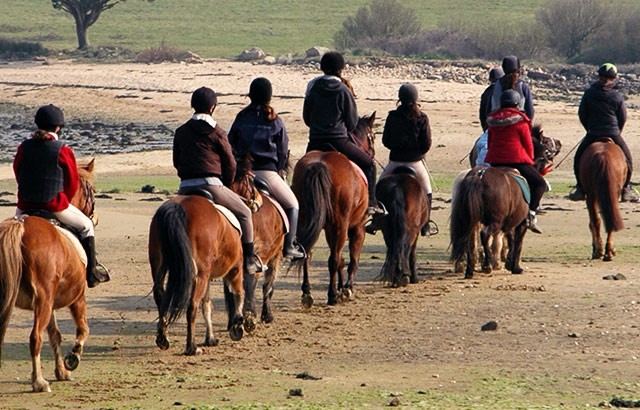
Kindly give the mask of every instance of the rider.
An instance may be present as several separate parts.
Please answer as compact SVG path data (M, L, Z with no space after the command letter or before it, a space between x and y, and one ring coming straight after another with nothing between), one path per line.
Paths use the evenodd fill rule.
M535 233L543 233L537 225L536 212L547 186L545 180L533 166L533 144L531 134L531 123L528 117L518 108L521 103L520 94L514 90L507 90L502 93L500 100L500 109L489 115L488 120L488 150L485 160L493 166L516 168L528 182L531 192L531 198L529 206L528 228Z
M490 102L487 106L487 115L501 107L501 96L503 91L511 89L515 90L520 96L520 101L517 108L525 113L531 123L534 117L534 108L531 93L528 84L521 79L522 70L519 59L516 56L510 55L503 58L502 65L504 76L495 82Z
M486 120L489 111L487 106L490 104L493 92L494 87L496 82L504 76L504 70L500 67L492 67L489 72L489 80L490 84L481 95L481 98L479 112L479 118L483 131L486 131L488 127Z
M405 83L400 86L398 93L399 104L396 110L390 111L386 120L382 139L383 145L389 149L389 160L380 177L391 174L393 170L401 166L406 166L415 170L417 180L422 187L426 195L428 204L431 210L432 192L429 174L423 159L425 154L431 149L432 141L429 120L426 114L420 110L418 102L418 90L412 83ZM372 222L365 228L368 233L375 234L378 224ZM429 231L429 222L420 228L422 236L426 236Z
M198 188L203 189L210 193L216 203L228 208L239 220L242 232L241 236L243 255L243 268L246 274L255 274L257 270L254 252L252 215L251 211L237 194L227 187L233 182L236 169L236 162L225 131L219 126L212 116L217 104L217 94L211 89L204 86L194 91L191 98L191 106L194 110L194 115L185 123L175 130L173 145L173 164L181 180L180 189Z
M250 155L252 159L252 168L256 178L266 183L272 196L282 205L288 218L290 227L284 241L284 256L294 259L302 259L306 255L298 249L295 243L299 208L297 199L284 179L279 175L279 171L285 170L288 158L288 137L283 121L277 114L270 104L272 96L272 86L268 78L255 78L250 85L249 96L251 103L238 113L231 127L228 136L237 160L242 160L246 155Z
M355 130L358 120L357 108L355 103L353 90L349 82L342 77L342 72L345 66L345 61L342 55L336 52L328 52L323 55L320 65L324 75L314 78L308 83L303 108L303 118L306 125L310 128L307 152L313 150L328 151L333 150L341 152L362 169L367 179L369 203L367 213L371 215L386 213L379 206L375 198L376 171L375 164L372 157L350 139L349 133Z
M587 147L599 138L604 137L609 137L621 148L625 156L627 164L627 174L622 193L622 201L637 202L639 198L637 193L632 189L630 182L633 168L631 154L621 134L627 118L627 113L623 96L616 88L617 69L613 64L607 63L600 66L598 70L598 81L593 84L585 91L580 104L578 113L580 121L587 132L576 151L574 159L574 172L577 182L575 191L569 195L569 199L576 201L585 200L585 195L578 179L580 159Z
M61 222L72 227L77 231L83 248L87 256L86 275L88 286L92 288L103 282L108 282L110 278L108 270L96 261L94 226L90 218L70 203L79 188L79 178L75 156L72 149L59 140L64 122L63 110L52 104L39 107L35 115L35 123L39 129L32 133L31 138L22 142L18 148L13 164L14 171L18 185L18 197L16 214L20 215L31 210L45 210L50 212Z

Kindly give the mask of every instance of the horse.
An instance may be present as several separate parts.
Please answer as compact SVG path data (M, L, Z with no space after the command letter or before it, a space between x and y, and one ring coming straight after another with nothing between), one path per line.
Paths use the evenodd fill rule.
M618 202L626 178L627 166L623 151L611 139L594 142L586 149L580 159L579 170L580 181L585 193L590 222L589 226L592 236L592 259L603 258L603 261L611 261L616 252L613 241L613 232L623 229L624 225ZM606 245L603 250L603 241L600 233L601 221L599 214L601 214L607 234Z
M381 271L381 279L394 287L405 287L409 283L418 283L416 271L416 254L417 240L422 226L429 220L430 210L424 190L415 177L411 169L400 167L379 180L376 187L376 198L387 207L388 214L383 218L381 226L385 243L387 247L386 258Z
M333 151L309 151L296 163L292 180L292 189L300 204L300 210L298 228L298 242L307 252L307 259L292 262L292 266L303 270L302 304L309 309L313 304L313 298L310 291L309 272L312 256L312 251L323 228L330 251L328 266L330 279L328 291L328 305L336 305L339 300L349 300L353 295L353 285L365 236L364 225L367 219L366 211L368 203L368 198L366 181L360 170L343 154ZM361 117L351 137L373 157L375 156L373 126L375 119L375 112L368 116ZM348 236L349 242L349 253L348 278L344 280L343 270L345 264L342 253Z
M261 315L262 323L271 323L274 319L271 307L271 300L274 292L273 285L283 258L283 246L286 233L283 219L277 207L268 196L262 194L255 184L254 176L251 170L251 157L247 156L237 163L236 175L232 184L232 190L242 197L251 210L254 230L254 236L255 252L262 262L264 279L262 287L263 295L263 301ZM244 313L245 321L245 327L249 332L255 328L255 318L257 314L255 298L245 297ZM253 275L244 275L244 284L246 295L254 294L258 279Z
M22 214L0 222L0 352L11 314L14 306L34 312L34 322L30 337L30 350L32 361L31 381L33 392L51 392L50 385L43 376L41 365L42 333L46 329L54 355L56 380L61 381L71 380L71 372L78 367L89 332L86 316L86 266L79 249L80 243L60 232L48 217ZM78 166L80 188L70 202L91 219L96 225L98 220L95 212L94 159L87 164ZM68 307L76 327L76 338L73 348L63 359L61 349L62 337L57 324L55 310Z
M212 279L223 279L224 294L228 317L227 329L232 340L239 341L244 335L244 320L242 312L245 295L243 284L242 251L239 231L229 221L206 197L185 192L185 195L178 195L163 203L154 214L149 229L148 255L153 281L153 295L159 314L156 339L157 346L164 351L171 346L167 338L167 328L186 312L187 328L185 355L201 355L202 349L195 344L195 323L199 304L201 304L206 327L204 346L216 346L219 341L214 337L211 318L212 304L210 297L210 283Z
M528 206L517 183L502 170L494 168L474 167L471 171L460 173L465 176L456 180L452 194L452 210L450 224L452 250L450 260L454 263L456 272L462 271L466 261L465 278L472 278L477 256L477 238L479 234L484 254L482 270L487 273L499 268L499 253L505 261L505 268L516 274L523 272L519 264L523 237L526 230L526 218L528 211ZM532 129L532 137L534 149L534 166L543 176L552 170L554 159L563 147L559 140L545 136L540 125L535 125ZM507 236L508 253L503 246L502 233ZM473 147L471 156L475 155Z

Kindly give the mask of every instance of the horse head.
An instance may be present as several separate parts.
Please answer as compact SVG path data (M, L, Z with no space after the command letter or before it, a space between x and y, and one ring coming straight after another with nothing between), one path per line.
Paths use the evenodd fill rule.
M543 175L551 171L554 159L560 152L562 145L559 140L545 136L541 125L534 125L532 129L532 135L534 150L534 167Z
M92 220L94 226L98 226L99 219L97 214L95 211L95 195L96 191L94 181L94 169L95 159L91 159L87 164L78 164L79 183L80 187L71 201L72 204Z
M232 184L231 189L242 198L245 203L254 213L258 211L262 205L262 197L255 185L254 180L255 176L252 169L252 163L253 159L251 154L247 153L237 161L236 173Z
M375 157L375 135L373 131L373 128L376 116L375 110L371 115L361 117L358 122L355 129L351 134L356 143L366 152L372 157Z

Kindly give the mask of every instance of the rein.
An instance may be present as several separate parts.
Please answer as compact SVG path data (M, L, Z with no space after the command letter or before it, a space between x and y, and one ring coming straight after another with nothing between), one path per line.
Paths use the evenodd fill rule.
M261 207L263 203L262 197L257 190L253 181L254 176L251 174L247 174L240 180L239 194L250 209L254 213L258 211Z
M88 179L84 179L86 180L81 181L80 188L83 198L83 203L79 209L92 220L93 223L96 224L95 215L95 188Z

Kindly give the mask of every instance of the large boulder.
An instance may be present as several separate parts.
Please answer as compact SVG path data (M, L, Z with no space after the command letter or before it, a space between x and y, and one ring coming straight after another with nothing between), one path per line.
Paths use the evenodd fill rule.
M255 47L253 48L242 51L238 57L237 58L238 61L254 61L258 60L263 59L266 55L262 49Z
M315 46L310 48L305 51L305 54L307 58L320 57L331 50L329 48L317 46Z

